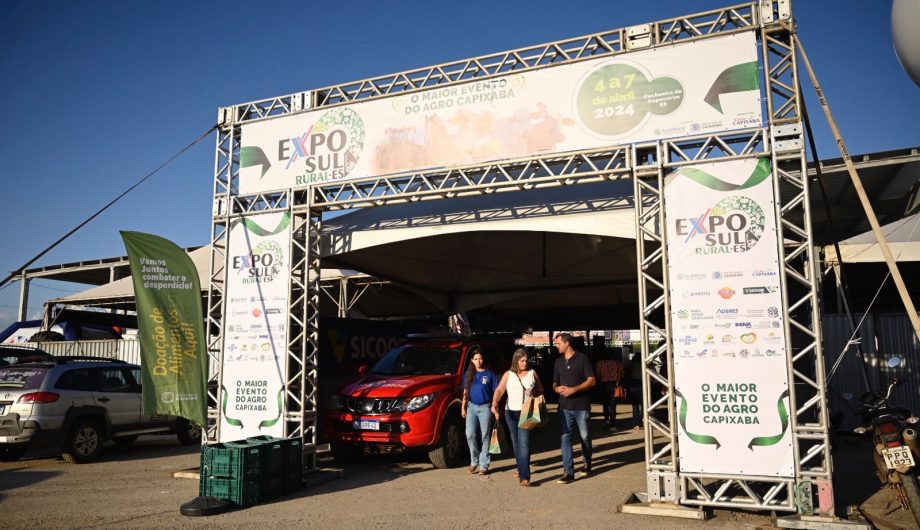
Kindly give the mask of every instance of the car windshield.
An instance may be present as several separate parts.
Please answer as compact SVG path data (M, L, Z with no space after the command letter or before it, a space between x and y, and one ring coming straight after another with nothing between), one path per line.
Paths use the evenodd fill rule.
M30 390L40 388L48 369L40 367L26 367L10 367L0 368L0 388L10 388Z
M387 353L374 367L371 373L385 375L430 375L453 374L458 370L461 354L460 350L455 349L424 347L400 346Z

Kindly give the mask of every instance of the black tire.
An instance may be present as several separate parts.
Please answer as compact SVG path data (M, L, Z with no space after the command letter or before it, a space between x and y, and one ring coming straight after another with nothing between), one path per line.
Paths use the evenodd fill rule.
M912 475L899 473L901 484L903 490L914 519L917 524L920 525L920 489L918 486L916 478Z
M62 452L62 457L66 462L80 464L89 462L95 459L101 451L104 439L104 432L99 422L92 419L77 420L66 436Z
M7 447L3 448L0 448L0 462L13 462L18 460L26 453L27 449L23 447Z
M118 436L113 438L113 441L118 444L124 446L128 446L134 443L138 439L139 435L131 435L127 436Z
M194 423L183 419L178 422L176 434L179 441L182 445L201 445L202 433L201 427Z
M342 466L356 462L361 458L362 454L360 448L352 444L344 442L332 442L330 445L330 449L335 465Z
M64 341L67 339L61 333L53 331L39 331L34 334L29 338L28 342L53 342Z
M432 464L437 468L442 469L458 467L463 461L465 442L465 437L463 425L461 423L458 416L451 414L445 420L443 425L439 442L437 446L429 452L429 458Z

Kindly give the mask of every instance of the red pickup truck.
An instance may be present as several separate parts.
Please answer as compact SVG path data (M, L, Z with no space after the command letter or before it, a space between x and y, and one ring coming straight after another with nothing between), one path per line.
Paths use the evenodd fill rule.
M338 464L346 463L360 456L363 448L384 447L428 451L431 462L438 468L457 467L468 459L463 423L460 412L463 374L474 352L482 351L494 371L500 375L508 366L508 362L493 342L464 337L445 337L412 337L386 354L374 367L340 390L334 398L327 417L327 431L333 456Z

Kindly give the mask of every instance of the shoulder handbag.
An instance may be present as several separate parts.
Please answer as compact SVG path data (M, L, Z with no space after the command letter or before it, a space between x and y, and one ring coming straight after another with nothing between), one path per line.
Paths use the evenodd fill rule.
M527 430L532 430L538 427L546 425L550 419L543 395L537 396L525 395L522 406L518 427ZM516 375L523 389L523 384L520 380L519 376Z

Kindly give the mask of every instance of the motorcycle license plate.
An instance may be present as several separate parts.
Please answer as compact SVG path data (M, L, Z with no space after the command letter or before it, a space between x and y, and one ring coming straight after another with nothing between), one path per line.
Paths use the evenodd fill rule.
M380 424L379 420L365 420L353 420L353 428L357 430L365 430L380 431Z
M910 467L914 466L914 460L909 447L907 446L901 446L897 447L889 448L884 449L882 453L884 457L886 465L888 469L894 469L905 466Z

